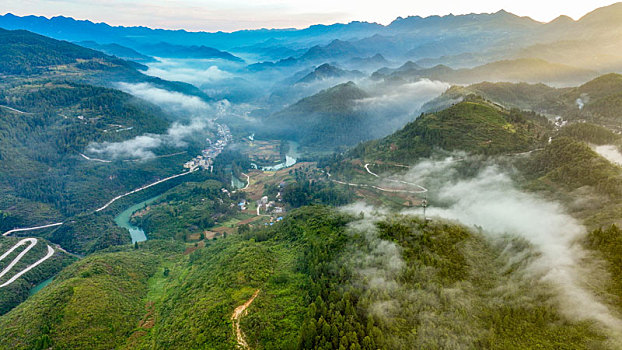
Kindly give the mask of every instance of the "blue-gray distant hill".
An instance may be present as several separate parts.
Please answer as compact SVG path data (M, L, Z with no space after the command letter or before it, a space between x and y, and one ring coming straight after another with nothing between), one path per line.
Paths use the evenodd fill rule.
M117 44L113 43L109 44L100 44L93 41L82 41L75 44L95 50L103 52L109 55L118 57L125 60L134 61L140 63L148 63L156 61L154 58L143 54L133 49Z
M597 71L556 63L552 63L541 59L524 58L520 59L496 61L472 68L455 69L441 64L430 68L423 68L414 63L410 62L396 69L381 69L373 74L371 78L392 81L414 81L424 78L462 84L470 84L483 81L498 82L512 82L547 83L557 85L573 85L585 82L598 76Z
M325 63L317 67L310 73L306 75L295 83L311 83L328 79L342 78L347 79L352 79L361 78L365 75L359 71L350 71L344 70L329 64Z

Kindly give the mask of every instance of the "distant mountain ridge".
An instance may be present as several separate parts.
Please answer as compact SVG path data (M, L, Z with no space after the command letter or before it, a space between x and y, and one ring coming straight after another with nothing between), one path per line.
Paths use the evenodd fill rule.
M359 71L347 71L331 65L326 63L315 68L314 71L308 74L295 83L310 83L326 79L337 78L347 78L352 79L357 78L361 78L365 75Z
M468 53L479 57L474 62L487 62L494 56L496 60L533 57L583 67L591 65L602 71L615 67L614 63L622 54L619 50L619 34L622 29L622 2L610 6L597 9L576 21L566 17L560 17L548 23L542 23L527 17L520 17L505 11L487 14L477 14L398 18L387 26L364 22L353 22L346 24L316 25L303 29L274 29L246 30L229 33L219 32L213 33L164 30L141 27L115 27L102 23L95 23L64 17L49 18L32 16L19 17L11 14L0 16L0 27L11 29L26 29L56 38L72 41L94 41L100 43L116 43L136 50L142 45L163 42L187 47L196 46L207 46L221 51L235 48L263 56L280 57L271 62L292 63L288 56L304 60L325 60L316 64L328 62L331 57L337 56L341 59L371 56L379 53L388 59L415 60L454 56L468 58ZM570 47L559 46L568 41L575 41L577 45ZM307 51L300 56L295 55L306 47ZM511 42L511 47L499 51Z
M78 45L89 48L95 50L100 51L112 56L115 56L122 59L142 63L147 63L155 61L155 59L149 56L140 53L133 49L117 44L100 44L93 41L84 41L75 43Z
M596 77L598 73L594 71L546 61L541 59L524 58L520 59L496 61L472 68L453 69L444 65L438 65L431 68L421 68L417 64L410 62L396 69L383 69L376 72L371 77L375 79L398 80L405 80L409 81L426 78L462 84L469 84L484 81L497 82L501 81L510 82L525 82L536 83L541 82L562 85L571 85L587 81Z

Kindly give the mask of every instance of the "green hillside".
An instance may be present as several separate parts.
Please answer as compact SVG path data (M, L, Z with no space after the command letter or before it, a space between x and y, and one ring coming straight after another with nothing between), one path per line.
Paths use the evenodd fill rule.
M555 138L543 151L535 154L532 158L530 172L539 177L538 182L544 182L548 186L561 187L567 190L574 190L586 185L594 188L602 195L618 198L622 195L622 175L617 167L601 157L586 144L566 137Z
M128 183L111 181L107 184L101 181L115 174L120 175L137 166L130 164L108 165L90 163L78 155L92 142L113 142L125 140L147 132L160 133L165 132L170 122L170 117L158 108L120 91L80 84L70 83L36 82L12 85L0 93L0 101L20 111L0 107L0 177L0 190L15 206L0 207L6 215L20 217L20 200L42 203L40 207L30 206L30 214L25 216L21 222L8 219L0 224L1 231L30 222L28 216L35 215L32 219L36 219L40 210L52 217L58 212L66 215L74 214L101 202L101 198L107 198L111 190L128 188L150 177L144 173ZM47 176L39 176L44 168Z
M176 91L195 96L207 100L211 99L206 94L196 87L187 83L167 81L159 78L149 76L142 73L147 67L136 62L128 61L68 42L54 39L23 30L6 30L0 28L0 76L10 81L34 77L64 81L67 80L109 87L115 87L119 81L134 83L148 83L165 90Z
M98 51L87 49L65 41L59 41L23 30L11 31L0 28L0 74L16 74L20 75L49 72L54 66L73 65L77 68L90 69L96 68L105 69L111 69L115 67L120 67L131 69L143 67L140 65L108 56Z
M50 286L35 295L0 319L3 324L1 348L10 349L26 348L46 349L52 346L56 348L74 348L105 349L116 348L124 344L127 337L141 319L145 312L144 298L149 290L149 278L154 275L167 255L179 254L181 248L174 244L156 243L142 249L103 253L92 255L73 264L56 277Z
M79 348L174 349L203 348L236 349L236 343L231 318L234 309L260 290L240 324L246 339L255 349L331 348L338 349L411 349L413 344L425 348L446 347L456 343L486 349L586 349L599 344L603 339L597 329L586 323L573 323L563 320L551 305L546 286L534 280L522 284L519 277L507 272L508 261L501 254L501 249L491 245L479 235L459 226L441 222L427 223L415 217L395 217L348 228L347 224L363 219L339 213L328 207L306 207L291 213L283 222L270 228L261 228L244 234L206 242L186 250L187 255L181 255L183 245L153 241L141 244L138 249L128 248L94 254L65 269L48 288L0 318L1 349ZM365 273L385 270L385 282L394 286L385 290L365 277ZM395 245L394 266L385 265L379 246L389 249ZM395 304L383 314L376 313L377 305ZM519 244L513 249L528 250L528 246ZM448 295L458 295L469 304Z
M529 151L535 148L545 140L550 128L546 119L533 113L521 112L517 110L506 111L477 97L472 97L466 100L439 112L422 115L394 134L382 139L361 144L351 151L351 156L368 159L379 159L411 162L421 157L429 157L435 150L456 151L464 151L472 153L490 155Z
M466 86L453 86L442 95L424 105L423 110L438 110L446 107L454 101L461 99L469 95L474 94L509 108L516 108L524 110L531 110L543 112L553 108L559 100L563 90L550 87L543 84L513 83L503 82L495 83L483 82L477 84Z
M30 292L34 286L53 276L75 260L60 250L56 249L54 255L7 286L0 288L0 315L4 314L28 298ZM48 241L40 239L16 265L6 274L0 279L0 284L6 282L7 280L47 254L47 249ZM21 238L0 236L0 255L6 252L21 240ZM26 244L15 250L0 262L0 272L21 252L30 244Z
M245 194L241 192L230 196L220 190L225 186L221 181L209 180L201 183L193 182L187 182L163 193L154 203L150 204L149 208L132 218L132 223L148 232L151 239L167 239L174 238L178 240L186 240L188 235L195 233L200 233L214 226L218 222L224 222L239 212L237 205L240 199L244 198Z
M609 127L620 128L620 123L622 103L622 75L613 73L598 77L579 86L570 88L555 88L540 84L512 83L480 83L464 87L455 85L442 95L424 106L424 110L437 110L445 107L472 94L478 95L509 108L516 108L554 115L558 115L567 120L586 120L593 123L605 125Z

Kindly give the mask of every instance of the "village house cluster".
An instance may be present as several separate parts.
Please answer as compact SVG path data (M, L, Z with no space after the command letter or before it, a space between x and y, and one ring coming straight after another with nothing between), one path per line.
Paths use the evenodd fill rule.
M215 143L208 139L210 146L202 151L202 154L192 159L184 164L184 168L186 168L193 171L200 167L205 170L213 171L213 160L219 155L232 139L232 137L229 127L223 124L216 124L218 129L218 139Z

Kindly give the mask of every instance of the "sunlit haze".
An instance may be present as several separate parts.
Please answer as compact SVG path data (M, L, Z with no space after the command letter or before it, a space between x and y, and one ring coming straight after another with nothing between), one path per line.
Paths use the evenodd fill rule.
M329 24L338 22L365 21L387 24L397 17L439 15L495 12L502 9L521 16L528 16L536 20L547 22L563 14L577 19L596 8L609 5L615 2L610 0L572 1L555 0L551 1L527 0L522 1L504 0L485 0L465 1L459 0L419 1L387 0L383 1L331 0L259 0L251 2L240 0L182 0L178 1L162 0L5 0L0 10L3 14L9 12L18 15L39 15L48 17L60 15L117 25L132 26L142 25L151 27L171 29L185 29L195 31L232 31L241 29L305 27L314 24Z

